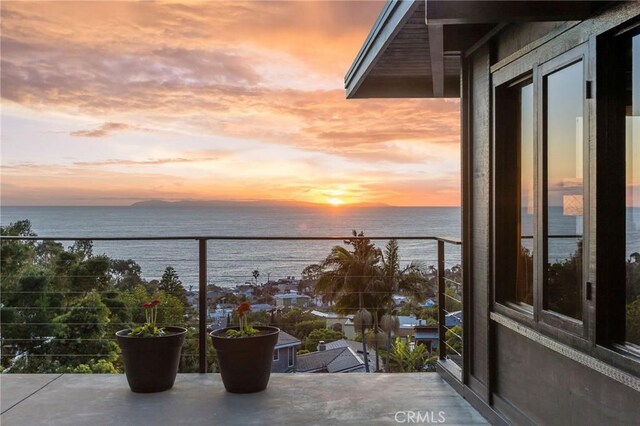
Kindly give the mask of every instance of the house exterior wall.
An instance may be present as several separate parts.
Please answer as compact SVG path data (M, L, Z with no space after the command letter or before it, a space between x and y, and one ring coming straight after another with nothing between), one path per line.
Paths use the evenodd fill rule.
M295 368L297 357L297 350L299 349L299 345L295 346L292 346L275 349L275 351L279 351L279 355L278 360L273 360L272 365L271 371L275 373L283 373L291 371ZM289 366L289 358L288 351L293 351L293 366Z
M291 306L303 308L308 307L310 299L307 295L294 298L285 298L277 297L275 298L276 302L276 306L281 307L293 307Z
M470 116L471 146L473 187L470 194L473 225L467 242L471 252L471 275L473 284L469 295L472 309L470 314L464 316L472 319L472 330L463 334L471 336L471 352L468 359L469 387L480 396L486 397L489 377L488 364L488 344L487 335L489 312L488 302L489 298L490 234L490 205L487 201L491 199L490 174L491 131L490 127L491 113L490 107L491 91L489 74L490 60L490 46L483 46L469 62L469 76L471 83Z
M354 340L356 336L355 328L353 324L352 323L350 324L344 324L343 327L343 334L347 340Z
M637 424L639 411L640 393L592 369L541 345L499 324L495 326L496 332L496 375L494 405L514 424L606 425L623 424Z
M512 24L467 55L463 62L461 94L463 173L463 252L465 290L464 311L465 368L463 375L463 390L498 414L493 421L517 424L637 424L640 402L636 366L613 365L597 355L603 351L595 345L595 310L590 307L585 322L585 336L578 338L564 336L564 332L548 327L535 328L515 315L506 317L494 299L495 286L503 284L495 282L494 235L494 201L501 194L494 194L494 107L493 90L496 79L508 81L501 72L517 77L531 70L531 65L548 61L579 45L587 43L591 58L587 70L595 73L596 36L640 16L640 3L615 6L584 22L563 22ZM586 110L592 126L587 133L594 154L589 175L593 182L585 182L585 193L591 194L593 210L585 223L590 242L586 249L586 257L592 261L585 270L585 281L596 279L595 178L596 108ZM587 77L595 81L595 74Z
M337 324L339 324L341 329L344 329L344 324L347 319L348 318L342 317L338 317L340 318L327 318L326 321L326 328L331 329Z

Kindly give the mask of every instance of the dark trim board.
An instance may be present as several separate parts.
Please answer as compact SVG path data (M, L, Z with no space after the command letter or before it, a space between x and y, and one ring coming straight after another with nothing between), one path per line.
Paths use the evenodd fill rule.
M479 397L473 390L462 384L455 375L451 373L448 368L442 366L439 360L436 368L439 375L457 392L475 408L489 422L494 425L509 425L508 421L504 419L501 415Z
M384 98L431 98L435 96L432 78L428 76L369 76L358 86L358 90L353 92L349 95L351 99ZM458 98L460 87L458 77L447 76L443 80L442 95L439 97L452 98Z
M464 385L462 396L475 408L493 425L508 425L511 424L495 410L489 405L479 396L472 390Z
M503 399L497 394L493 393L492 396L493 407L499 412L504 413L511 421L513 423L520 425L532 426L536 426L536 424L517 408L508 402Z
M442 360L438 360L436 366L436 370L441 377L459 393L462 394L463 390L463 385L459 378L454 375L449 369L442 364Z
M474 1L426 0L427 22L437 24L466 24L512 22L551 21L560 21L580 19L584 19L591 15L601 2L571 0L573 1L539 1L535 0L523 1L506 1L496 0Z

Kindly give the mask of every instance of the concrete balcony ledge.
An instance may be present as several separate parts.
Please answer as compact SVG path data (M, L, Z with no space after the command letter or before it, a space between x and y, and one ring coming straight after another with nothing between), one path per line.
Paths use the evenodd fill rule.
M412 424L487 424L486 420L466 401L435 373L397 374L352 374L272 374L268 390L255 394L239 395L226 393L218 374L179 374L172 390L154 394L135 394L130 391L124 375L90 375L8 374L0 375L1 424L5 426L20 425L240 425L261 424L273 425Z

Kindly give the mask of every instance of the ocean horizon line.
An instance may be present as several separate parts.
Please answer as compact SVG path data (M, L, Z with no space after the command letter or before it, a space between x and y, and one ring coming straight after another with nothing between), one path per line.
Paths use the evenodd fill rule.
M334 205L318 203L312 203L297 205L290 205L273 203L253 205L250 201L245 205L240 204L243 202L237 202L238 205L217 206L197 205L185 205L181 206L175 205L136 206L136 203L130 204L34 204L0 204L0 210L4 208L60 208L64 207L75 208L128 208L132 207L157 208L166 208L186 207L199 208L222 207L253 207L257 208L264 207L305 208L326 208L336 210L350 208L460 208L460 205L394 205L390 204L380 205L370 205L358 203L346 203L338 206Z

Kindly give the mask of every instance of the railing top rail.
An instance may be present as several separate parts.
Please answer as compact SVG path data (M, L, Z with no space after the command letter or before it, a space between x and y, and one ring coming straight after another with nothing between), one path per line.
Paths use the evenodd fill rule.
M452 237L426 236L367 236L363 237L353 236L151 236L129 237L101 237L93 236L64 237L22 236L0 236L0 240L35 241L74 241L81 240L104 241L157 241L194 240L199 241L203 240L232 241L258 241L262 240L267 241L335 241L364 239L375 240L425 240L440 241L451 244L458 245L462 244L462 240Z
M565 235L555 234L554 234L547 235L547 238L559 238L557 239L564 238L572 239L579 238L583 238L583 235L579 235L569 234ZM521 235L521 239L534 239L533 235L523 235L522 237Z

